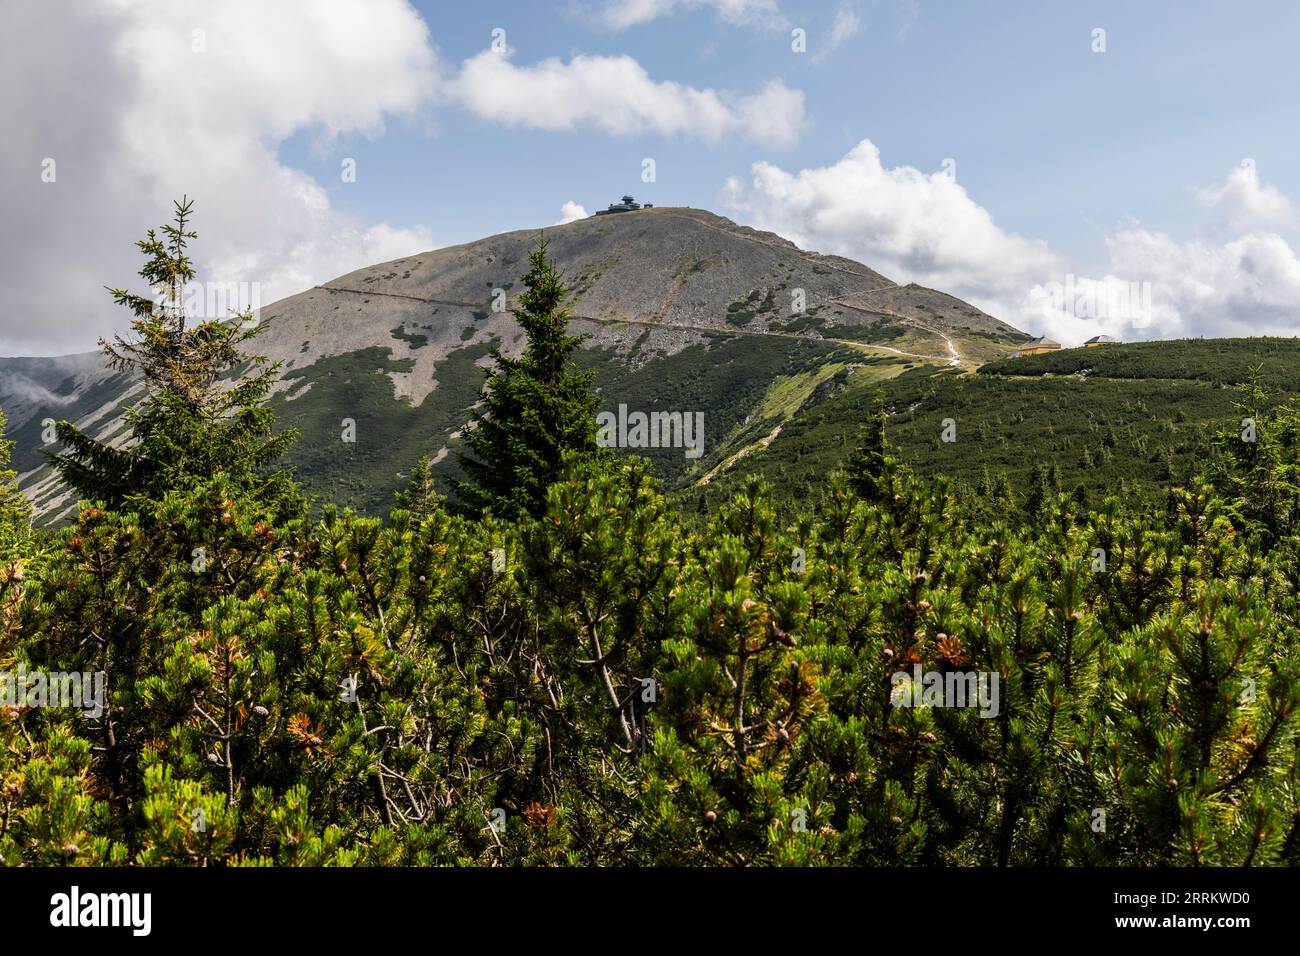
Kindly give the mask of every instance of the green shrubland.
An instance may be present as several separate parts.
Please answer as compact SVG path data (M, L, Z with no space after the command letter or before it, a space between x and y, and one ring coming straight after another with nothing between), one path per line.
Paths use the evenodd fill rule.
M103 712L9 702L0 711L0 860L9 865L1258 865L1300 863L1296 730L1300 688L1300 564L1294 411L1269 402L1259 381L1227 394L1254 431L1224 428L1214 466L1165 483L1157 506L1101 489L1084 503L1044 469L1023 498L999 480L961 482L905 463L888 406L862 407L842 442L833 442L807 501L778 500L761 475L739 480L705 514L681 513L642 459L601 454L580 422L594 410L557 311L562 302L540 250L532 265L533 349L522 362L499 363L490 387L501 430L483 432L458 500L438 497L425 464L386 518L305 505L279 460L257 361L239 352L239 325L185 327L174 312L137 309L138 358L160 369L132 423L139 441L127 450L78 441L65 467L86 501L70 528L33 535L0 460L0 672L105 674ZM901 675L935 675L946 687L977 674L993 697L933 707ZM184 272L183 241L146 247L148 278ZM237 368L234 391L217 373Z

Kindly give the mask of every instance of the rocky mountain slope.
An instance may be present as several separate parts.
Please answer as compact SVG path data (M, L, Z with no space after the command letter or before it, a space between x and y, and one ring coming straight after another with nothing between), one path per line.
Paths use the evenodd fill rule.
M582 360L595 369L606 408L705 414L705 451L699 458L687 458L680 449L645 449L671 486L706 482L773 438L792 417L833 397L848 384L887 379L918 365L967 368L1006 354L1024 334L962 301L916 285L899 285L859 262L802 250L774 234L755 231L700 209L658 208L591 218L544 230L549 252L574 288L574 329L588 336ZM513 355L521 346L521 333L508 310L539 230L521 230L364 268L262 308L260 350L285 366L274 400L282 423L303 433L292 458L307 488L333 501L381 512L420 454L433 454L444 474L453 468L457 438L477 398L492 346ZM47 420L67 418L101 436L124 438L120 412L140 395L136 384L104 368L96 353L48 359L0 359L0 404L7 412L22 482L46 521L56 520L74 504L43 462Z

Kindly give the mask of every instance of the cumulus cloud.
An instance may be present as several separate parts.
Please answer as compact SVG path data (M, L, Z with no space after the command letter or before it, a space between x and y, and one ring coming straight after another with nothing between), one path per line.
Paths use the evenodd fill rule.
M1097 331L1138 339L1153 338L1279 335L1293 336L1300 332L1300 259L1290 245L1278 234L1255 233L1221 243L1181 242L1165 234L1134 225L1120 229L1106 240L1110 273L1099 279L1071 279L1075 293L1061 297L1061 282L1034 287L1026 298L1022 315L1029 322L1074 340Z
M768 82L757 94L743 96L653 79L633 57L576 55L567 63L553 57L531 66L515 66L507 54L486 50L466 61L458 75L447 84L446 95L481 119L524 128L563 131L587 127L621 137L649 133L693 138L715 144L727 136L739 136L771 146L791 143L805 122L803 93L786 87L780 79Z
M1020 302L1009 304L1010 313L1000 316L1021 329L1045 334L1069 347L1098 334L1112 335L1124 340L1175 337L1186 333L1180 313L1162 298L1158 303L1154 297L1154 284L1148 279L1132 279L1108 273L1099 277L1068 274L1051 277L1030 287Z
M589 214L585 207L573 200L569 200L564 203L561 208L561 220L555 225L564 225L578 220L587 218Z
M619 30L645 23L686 10L705 8L712 8L727 23L781 28L787 25L787 19L781 14L776 0L607 0L600 8L600 20L609 28Z
M1275 188L1261 183L1254 161L1246 160L1231 172L1223 183L1212 187L1196 189L1195 194L1200 203L1218 214L1217 226L1236 232L1248 232L1258 229L1270 229L1290 226L1295 222L1291 201Z
M768 162L755 163L748 187L733 178L724 189L724 201L753 225L779 233L804 247L855 258L900 281L915 281L975 301L1004 303L1018 297L1038 277L1060 271L1060 259L1042 242L1003 231L951 176L943 172L927 173L908 166L884 168L877 146L864 139L836 164L791 173Z
M30 41L10 44L0 63L0 86L32 93L6 99L6 149L0 153L0 202L10 223L1 249L9 274L23 279L0 284L0 316L41 316L41 323L7 324L0 332L0 353L81 349L123 323L101 287L107 282L129 284L140 262L130 242L169 216L171 200L186 193L195 198L199 239L193 247L202 280L259 283L263 304L372 261L430 248L429 231L358 222L332 207L327 191L313 178L280 162L278 145L304 129L325 139L341 133L380 134L391 115L415 115L432 91L438 68L423 21L404 0L337 0L327 5L306 0L269 4L254 0L177 0L161 5L119 0L69 11L56 5L26 4L8 12L7 36ZM41 162L55 160L55 182L41 182ZM57 308L49 300L49 289L58 289Z
M1135 276L1148 276L1158 293L1157 301L1176 315L1183 332L1192 335L1229 335L1296 334L1300 329L1300 260L1291 246L1278 234L1254 233L1219 244L1179 242L1162 233L1134 228L1121 231L1109 241L1111 262L1118 269Z
M1087 319L1100 319L1100 330L1133 338L1164 338L1186 336L1300 335L1300 256L1285 238L1267 227L1293 223L1292 201L1274 187L1260 182L1253 163L1248 162L1231 172L1220 186L1194 191L1198 201L1215 214L1207 230L1214 238L1182 240L1134 222L1122 225L1106 238L1107 275L1095 280L1075 280L1079 295L1061 302L1057 286L1032 288L1023 305L1026 320L1053 329L1083 328Z
M435 244L428 228L359 220L337 208L335 186L281 160L281 144L304 135L327 156L340 135L380 136L395 116L422 124L434 108L462 108L490 122L546 130L594 129L614 135L678 135L714 144L732 137L780 146L793 140L805 123L803 94L778 80L739 94L655 80L631 57L578 57L520 68L493 52L470 58L459 71L440 66L425 23L407 0L282 0L170 0L165 5L132 0L101 0L68 10L52 4L23 4L6 13L6 55L0 58L0 89L4 89L5 148L0 151L0 204L7 222L0 244L7 280L0 284L0 354L46 354L93 348L96 338L121 328L125 318L107 299L103 284L131 284L140 261L131 241L169 217L173 198L194 197L199 240L191 248L203 281L256 284L262 305L368 263L428 250ZM730 0L715 5L723 17L738 21L776 9L774 3ZM362 182L368 173L363 158L355 176Z
M1256 231L1221 241L1181 241L1133 222L1121 226L1106 238L1106 267L1101 275L1075 274L1063 256L1043 242L1006 231L949 176L904 166L885 168L873 143L864 140L834 165L791 172L766 162L755 163L748 185L732 178L724 188L724 201L747 223L785 235L800 246L855 258L901 282L912 281L959 296L1026 331L1053 336L1069 346L1100 332L1135 339L1187 336L1294 335L1300 332L1300 256L1280 234ZM1275 190L1244 178L1238 170L1229 177L1212 208L1254 211L1248 222L1274 221L1290 202Z
M761 143L780 145L792 144L806 125L804 93L787 87L780 79L767 82L757 94L743 98L738 102L736 112L736 124L749 138Z

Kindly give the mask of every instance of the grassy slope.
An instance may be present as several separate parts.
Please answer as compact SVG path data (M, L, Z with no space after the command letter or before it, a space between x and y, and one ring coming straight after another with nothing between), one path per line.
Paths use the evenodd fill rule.
M824 369L862 360L858 353L837 344L772 336L717 336L706 345L689 347L671 356L652 361L634 369L604 352L589 350L581 355L583 363L596 370L602 410L616 411L621 402L631 410L703 412L705 424L705 455L696 462L685 458L681 449L641 449L638 453L654 461L657 473L671 486L687 483L733 451L767 433L784 418L786 407L768 400L770 391L786 381L806 381L808 376L825 375Z

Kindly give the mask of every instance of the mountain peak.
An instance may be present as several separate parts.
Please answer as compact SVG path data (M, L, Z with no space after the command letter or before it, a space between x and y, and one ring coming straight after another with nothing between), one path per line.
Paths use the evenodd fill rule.
M869 365L892 374L916 364L969 367L1004 353L1024 335L959 299L912 284L899 285L861 262L801 249L787 239L690 207L641 207L537 229L521 229L368 266L262 308L258 350L284 367L274 398L281 421L302 433L293 462L311 489L342 483L354 490L350 503L378 511L388 504L398 476L427 452L447 471L454 468L452 451L481 389L490 348L517 355L523 336L510 311L540 232L546 235L548 254L573 290L569 306L575 331L587 336L584 357L608 402L704 412L708 417L709 451L699 462L662 458L665 479L704 480L762 436L748 433L763 424L768 435L804 405L827 400L851 370ZM105 440L125 435L121 413L138 395L138 384L114 374L94 357L45 361L0 360L0 403L9 408L24 485L47 517L71 506L40 455L43 419L69 419ZM357 421L357 446L339 447L337 433L342 419Z

